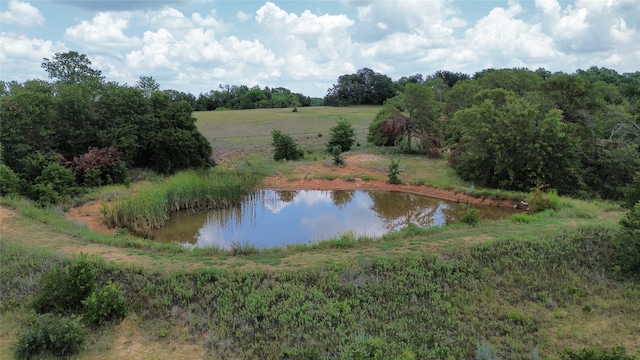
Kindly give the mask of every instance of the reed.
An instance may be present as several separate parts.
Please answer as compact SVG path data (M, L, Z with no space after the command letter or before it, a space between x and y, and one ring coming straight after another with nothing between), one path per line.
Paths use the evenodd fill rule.
M260 175L250 172L219 170L208 171L187 171L176 174L159 184L152 184L131 195L104 206L103 213L108 226L126 228L139 235L148 236L153 229L159 228L164 224L170 213L184 210L195 211L205 209L223 208L238 204L248 195L252 193L260 183L262 178Z

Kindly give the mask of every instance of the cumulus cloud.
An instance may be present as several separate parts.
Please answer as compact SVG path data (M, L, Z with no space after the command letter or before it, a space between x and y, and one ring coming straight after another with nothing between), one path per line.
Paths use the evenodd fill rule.
M0 12L0 21L6 24L15 24L25 26L42 25L45 21L45 17L40 13L39 9L26 2L22 2L15 0L10 0L8 5L7 10Z
M0 76L4 81L16 80L21 82L28 79L41 78L45 78L46 74L40 66L44 57L49 57L56 52L66 51L65 47L60 43L39 39L32 39L21 35L17 36L12 34L0 33L0 63L2 63L2 68Z
M136 37L129 37L124 34L124 30L128 27L131 15L128 13L114 13L104 12L98 14L90 21L83 21L77 25L66 29L64 38L68 41L81 45L93 51L107 51L111 52L118 49L132 48L141 46L141 40Z

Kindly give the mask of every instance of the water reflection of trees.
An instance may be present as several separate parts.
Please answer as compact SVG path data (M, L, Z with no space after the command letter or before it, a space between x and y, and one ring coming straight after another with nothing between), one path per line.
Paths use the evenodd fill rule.
M286 190L275 190L276 195L279 197L280 201L287 203L292 202L295 198L298 193L298 191Z
M344 191L340 190L340 191L336 190L331 192L331 198L335 206L342 209L352 201L355 193L355 191Z
M424 227L439 225L444 225L448 223L451 215L455 215L456 211L445 203L440 200L408 193L373 191L369 191L368 194L373 202L370 209L375 212L384 224L384 227L388 230L400 229L405 227L411 223Z

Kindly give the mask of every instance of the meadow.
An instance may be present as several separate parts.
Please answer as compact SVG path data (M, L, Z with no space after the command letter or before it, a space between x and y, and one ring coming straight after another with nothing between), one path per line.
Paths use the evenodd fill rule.
M130 310L124 321L97 328L88 326L84 348L73 359L155 358L268 359L478 359L490 352L497 359L561 359L567 349L608 349L621 344L630 355L640 355L640 283L617 274L611 248L624 210L616 203L561 198L558 209L470 226L462 224L428 229L413 227L378 238L354 238L347 235L319 244L271 250L241 249L230 252L203 249L191 250L176 245L158 244L132 236L123 229L112 235L95 232L78 223L67 220L60 208L40 208L25 199L3 198L0 249L0 358L10 358L16 340L35 317L29 303L37 293L40 279L55 266L67 266L85 253L96 268L98 284L117 283L126 299ZM402 181L489 197L517 198L524 195L476 187L459 179L443 159L428 160L366 145L366 129L379 107L314 108L225 111L195 113L198 128L210 140L221 163L208 175L251 171L258 178L274 176L327 179L336 173L322 149L330 128L340 116L353 122L360 144L349 154L375 154L377 159L348 169L370 175L370 181L384 180L389 159L400 159ZM190 206L168 201L168 194L219 190L178 185L197 181L141 173L130 187L99 187L75 201L131 199L156 190L147 197L164 199L158 208L186 208ZM270 156L270 133L275 128L293 136L305 148L305 159L299 162L274 162Z

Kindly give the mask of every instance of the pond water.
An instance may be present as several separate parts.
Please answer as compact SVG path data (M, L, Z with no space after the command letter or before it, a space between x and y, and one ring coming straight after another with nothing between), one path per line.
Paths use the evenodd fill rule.
M382 191L331 191L309 190L290 191L262 190L248 198L242 206L199 213L184 212L173 214L163 227L153 234L155 241L181 243L188 246L230 249L233 244L251 245L260 248L284 247L292 244L313 242L336 238L347 232L351 232L357 237L365 236L374 237L405 228L410 223L421 227L440 226L458 222L465 212L465 205L409 193ZM480 218L485 220L503 218L512 214L514 209L483 206L478 206Z

